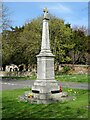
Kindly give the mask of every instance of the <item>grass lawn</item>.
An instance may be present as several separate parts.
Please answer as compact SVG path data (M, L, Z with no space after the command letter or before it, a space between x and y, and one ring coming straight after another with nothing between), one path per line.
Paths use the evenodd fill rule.
M62 74L64 75L56 75L55 78L56 80L66 82L78 82L85 83L90 82L88 79L89 79L89 75L81 74L76 74L72 75L66 74ZM31 76L25 77L23 77L11 76L12 77L8 76L2 77L3 81L5 79L10 79L23 80L35 80L37 77L33 75L30 77Z
M77 74L67 75L69 74L65 75L66 74L62 75L57 75L55 76L56 80L60 81L69 82L82 82L80 83L87 82L85 83L90 82L88 79L89 79L89 75L81 74Z
M4 76L3 75L2 80L5 79L9 79L22 80L35 80L36 78L37 77L33 75L31 76L25 76L27 77L21 76L23 77L19 76Z
M73 95L75 97L72 101L60 103L61 102L49 104L48 105L40 104L30 104L26 102L21 102L18 100L18 96L23 94L24 92L30 90L28 89L18 89L14 90L2 91L2 117L4 118L8 118L14 120L11 118L20 118L18 119L27 118L31 118L33 120L33 118L62 118L60 119L65 118L72 118L72 120L75 118L75 119L76 120L76 118L88 118L88 107L87 109L88 103L88 91L86 90L82 90L74 89L64 88L64 91L68 91L69 95Z

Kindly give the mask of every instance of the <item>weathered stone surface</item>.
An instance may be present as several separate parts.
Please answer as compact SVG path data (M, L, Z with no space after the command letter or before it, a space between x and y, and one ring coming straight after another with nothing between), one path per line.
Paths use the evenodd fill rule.
M61 99L66 97L67 98L68 97L68 93L66 92L62 92L55 94L51 94L50 97L51 99L60 101Z
M69 94L66 92L62 92L54 94L48 93L43 93L37 94L39 93L34 93L31 91L26 91L25 94L19 97L19 100L25 102L29 102L30 104L34 103L32 104L49 104L55 102L62 102L66 101L73 100L73 97L67 95ZM32 94L32 97L28 97L29 94Z
M53 80L54 78L54 58L48 57L41 57L37 58L37 79L41 80L46 79L44 80L49 79Z
M42 103L44 104L53 102L53 100L56 101L58 100L55 100L52 98L51 97L52 94L57 94L58 96L57 92L58 93L60 92L59 88L60 90L59 86L54 78L55 78L54 71L54 56L51 52L50 47L49 32L48 21L49 20L48 15L47 9L44 10L43 26L42 32L42 36L41 51L39 55L37 55L37 80L35 81L33 87L32 85L33 100L32 102L36 103L40 104L38 103ZM53 97L55 97L54 95Z
M36 90L40 92L38 93L51 93L51 91L56 91L60 89L56 81L54 80L36 80L36 82L35 82L33 87L32 85L32 90Z

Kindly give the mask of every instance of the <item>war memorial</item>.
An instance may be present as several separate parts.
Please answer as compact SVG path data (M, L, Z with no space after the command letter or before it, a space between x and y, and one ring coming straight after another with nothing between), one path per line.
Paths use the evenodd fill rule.
M49 23L48 25L49 17L48 10L46 7L43 11L44 13L43 20L42 37L41 50L39 54L39 55L35 56L37 57L37 80L35 80L33 87L32 85L32 90L30 91L26 91L24 95L19 98L30 102L31 103L42 104L46 104L54 102L62 101L67 99L69 98L67 92L64 92L60 91L60 87L55 79L54 68L54 56L51 52L50 48L49 31Z

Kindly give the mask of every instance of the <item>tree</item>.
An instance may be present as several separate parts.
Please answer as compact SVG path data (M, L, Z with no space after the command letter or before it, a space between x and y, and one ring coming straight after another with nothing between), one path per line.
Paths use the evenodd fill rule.
M55 54L55 62L60 63L58 64L63 63L68 63L71 61L71 57L70 59L68 52L69 54L69 51L73 48L74 44L72 44L70 40L71 40L72 32L70 26L71 25L67 26L65 25L63 20L59 19L55 17L52 17L51 21L50 19L50 33L51 47L53 54Z
M42 17L43 16L39 17L30 21L23 26L22 27L18 27L16 26L15 28L11 27L10 26L11 30L4 30L2 34L3 34L2 45L3 61L3 65L9 64L12 63L17 65L22 64L27 64L25 65L32 64L30 65L36 64L36 55L38 55L40 51L41 47L42 27ZM87 42L89 37L85 35L84 31L80 29L74 30L73 31L70 25L71 24L65 24L63 20L54 16L50 15L49 27L50 29L50 40L51 50L54 55L55 55L55 63L61 64L64 63L81 63L85 64L87 61L87 53L88 55Z
M77 28L73 30L73 39L72 37L73 41L73 42L75 45L73 49L73 64L85 64L87 61L87 54L88 46L87 48L88 44L87 46L88 42L88 38L85 34L85 29L84 31L83 27L78 28L77 26Z
M1 24L0 28L3 30L5 30L9 28L10 28L11 24L10 16L9 9L8 7L3 4L5 3L1 3L2 5L1 14L0 18L1 16Z
M22 48L21 46L23 53L22 57L23 55L24 59L23 57L23 63L28 64L36 64L36 55L39 54L40 50L41 36L41 30L42 32L41 25L41 21L40 23L39 19L33 19L30 23L26 24L24 30L20 35L20 45L22 45Z
M17 49L16 49L18 46L19 40L20 32L22 32L24 28L22 27L23 28L18 28L17 30L17 26L16 28L12 28L13 30L12 31L8 30L3 30L2 35L2 59L3 63L2 61L2 66L6 66L4 65L13 63L17 64L20 60L16 62L17 59L15 59L16 55L15 56L16 52Z

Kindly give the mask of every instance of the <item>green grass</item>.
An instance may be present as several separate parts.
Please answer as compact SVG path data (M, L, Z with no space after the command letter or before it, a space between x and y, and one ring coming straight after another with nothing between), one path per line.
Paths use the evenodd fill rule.
M27 77L23 76L3 76L2 79L9 79L22 80L35 80L36 78L37 77L33 75L31 76L25 76Z
M85 83L90 82L88 79L89 77L89 75L81 74L74 74L72 75L57 75L55 76L56 80L66 82L80 82L82 83L87 82Z
M78 82L85 83L90 82L89 79L89 75L82 74L82 75L80 74L76 75L78 74L74 75L76 74L72 75L65 74L67 75L63 74L65 75L56 75L55 78L56 80L64 82ZM2 77L3 81L5 79L9 79L22 80L36 80L37 77L34 75L30 76L24 77L19 76L21 77L15 76L8 76Z
M36 118L88 118L88 110L86 106L88 106L88 91L86 90L82 90L72 89L64 88L64 91L68 91L70 96L71 95L74 96L75 99L74 99L71 101L60 103L61 102L49 104L48 105L46 104L47 105L41 104L32 104L25 102L20 102L18 98L18 96L24 94L25 90L26 91L30 89L18 89L14 90L2 91L2 117L5 118L33 118L31 119Z
M56 75L55 78L56 80L66 82L78 82L85 83L90 82L88 79L89 79L89 75L81 74L75 74L71 75L67 74L62 74L64 75ZM7 76L1 78L3 79L10 79L23 80L35 80L37 77L34 75L26 77L25 77L11 76Z

